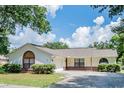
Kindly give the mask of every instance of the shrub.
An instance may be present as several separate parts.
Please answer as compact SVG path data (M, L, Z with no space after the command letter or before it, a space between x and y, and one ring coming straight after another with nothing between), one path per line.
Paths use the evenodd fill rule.
M18 64L4 64L3 67L4 70L5 68L5 72L13 73L17 73L21 72L21 66Z
M121 70L121 69L120 65L116 64L113 65L117 65L115 67L115 72L120 72Z
M117 64L102 64L98 66L98 71L103 72L119 72L120 70L120 66Z
M106 67L108 73L109 72L119 72L120 70L120 66L116 64L111 64Z
M115 66L114 68L113 64L109 64L106 68L108 73L109 72L114 72L115 70Z
M107 71L106 68L107 64L102 64L98 65L98 71L102 72L106 72Z
M4 72L8 72L9 68L9 64L5 64L1 67L6 71Z
M11 73L17 73L21 72L21 66L18 64L9 64L9 69L7 70Z
M34 64L30 67L32 68L34 73L37 74L50 74L54 72L55 66L54 64Z
M0 67L0 74L4 74L5 72L5 71L1 65Z
M34 73L39 74L40 72L40 67L41 69L40 65L36 64L34 64L30 67L32 68Z

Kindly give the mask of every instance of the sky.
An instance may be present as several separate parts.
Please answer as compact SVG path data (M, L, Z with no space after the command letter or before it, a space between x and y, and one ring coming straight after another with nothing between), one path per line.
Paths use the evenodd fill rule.
M47 18L51 25L51 27L52 31L46 34L44 34L40 35L31 29L29 28L24 28L22 31L18 26L16 32L17 33L13 36L14 35L9 35L9 40L11 44L11 48L17 48L27 43L31 43L39 45L43 45L44 43L51 42L59 41L67 44L70 48L79 47L88 47L88 45L93 43L94 42L101 42L101 41L105 42L106 40L109 41L114 34L115 33L111 32L111 27L114 27L120 25L121 16L117 16L112 19L108 17L108 12L106 9L104 12L100 13L99 14L98 9L94 9L89 6L81 5L83 6L77 5L59 6L59 5L57 6L45 6L47 9Z

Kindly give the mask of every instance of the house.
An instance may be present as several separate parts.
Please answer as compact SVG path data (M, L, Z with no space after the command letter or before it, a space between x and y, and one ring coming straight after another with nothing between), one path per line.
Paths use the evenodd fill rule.
M56 65L56 70L96 70L99 64L112 64L116 63L117 54L116 50L109 49L105 49L87 48L79 48L61 49L51 49L47 48L32 44L25 44L25 45L15 50L9 54L8 53L9 61L10 63L21 64L22 68L25 70L29 70L32 64L48 64L52 63Z
M0 64L6 64L7 62L8 58L3 55L0 55Z

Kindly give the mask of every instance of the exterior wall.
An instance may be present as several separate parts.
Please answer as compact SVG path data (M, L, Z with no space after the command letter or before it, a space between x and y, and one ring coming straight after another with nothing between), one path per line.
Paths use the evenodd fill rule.
M7 60L0 60L0 64L6 64L7 62Z
M8 58L6 56L2 55L0 55L0 64L6 64L8 61L7 62Z
M87 57L84 59L85 65L86 67L90 67L92 63L91 62L91 58Z
M53 58L53 62L56 66L56 70L63 70L65 65L65 58L63 57L55 56L57 57Z
M107 58L110 64L116 64L116 57L111 58L113 57L109 57Z
M93 57L91 60L91 57L85 57L84 59L85 63L85 67L91 67L92 66L93 67L97 67L99 64L99 60L103 57ZM109 64L115 64L116 62L116 57L104 57L108 60ZM66 65L72 67L74 66L74 58L68 58L67 61L68 64ZM92 63L91 61L92 59Z
M67 58L67 66L74 66L74 58Z
M14 52L8 56L9 58L9 62L12 63L21 64L22 66L23 62L23 54L27 51L32 51L34 53L35 57L35 64L47 64L52 62L52 60L51 55L47 54L47 53L40 50L30 45L28 45L24 46L23 48L21 48L18 50Z
M92 59L92 66L97 67L99 65L99 61L102 57L95 57L93 58ZM104 57L102 58L106 58L108 60L109 64L115 64L116 62L116 57Z
M96 57L94 58L92 58L92 66L98 66L99 64L99 62L100 58Z

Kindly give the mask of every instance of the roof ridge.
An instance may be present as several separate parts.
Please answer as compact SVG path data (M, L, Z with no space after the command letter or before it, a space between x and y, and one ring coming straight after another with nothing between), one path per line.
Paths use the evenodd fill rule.
M52 49L55 50L59 50L70 49L97 49L95 48L64 48L62 49Z
M117 54L116 51L111 50L113 49L103 49L89 48L75 48L61 49L52 49L45 47L40 46L42 45L37 45L29 43L26 44L19 48L17 50L27 45L30 45L39 49L45 52L50 54L51 55L66 56L64 57L69 56L75 57L73 56L80 56L78 57L82 56L80 57L91 56L104 56L102 57L107 56L115 56L116 58ZM104 50L108 50L109 51L105 51L104 53ZM103 52L101 51L102 49L103 51ZM97 51L98 50L100 51Z

